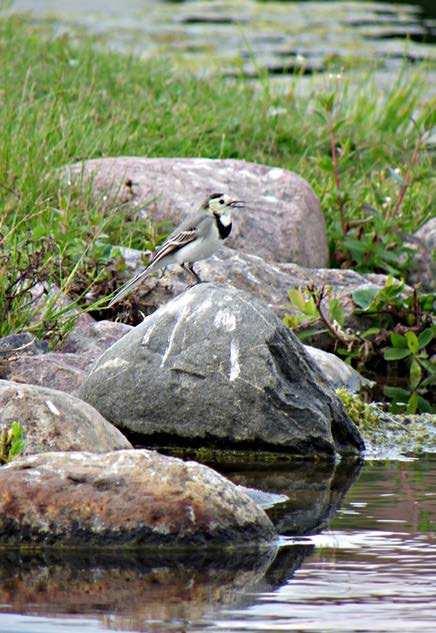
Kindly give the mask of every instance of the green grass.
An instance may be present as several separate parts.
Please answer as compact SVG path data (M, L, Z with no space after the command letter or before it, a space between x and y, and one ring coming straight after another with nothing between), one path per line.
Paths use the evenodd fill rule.
M42 276L77 296L93 286L106 291L116 287L119 263L111 246L119 244L141 248L151 247L163 237L163 230L142 222L133 214L128 217L91 198L91 193L61 184L55 172L60 166L83 159L108 155L191 156L244 159L292 169L307 179L319 196L327 221L332 265L352 266L358 270L401 273L408 268L407 256L400 262L405 234L412 232L431 216L431 160L425 149L425 135L434 123L434 104L425 101L425 85L416 70L416 80L401 81L383 98L369 79L359 92L351 91L342 80L335 80L314 100L275 95L266 77L257 90L242 80L230 82L219 78L204 81L172 71L161 61L146 62L114 53L98 51L86 40L78 44L64 36L56 38L18 17L0 20L0 54L2 65L0 101L0 335L26 327L33 312L24 289Z

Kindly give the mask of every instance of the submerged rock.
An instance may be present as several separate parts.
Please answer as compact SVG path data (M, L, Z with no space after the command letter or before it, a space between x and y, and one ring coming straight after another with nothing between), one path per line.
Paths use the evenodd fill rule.
M413 415L395 415L380 411L377 407L371 406L376 419L368 422L363 420L359 427L366 443L365 457L375 459L400 459L406 456L425 454L436 454L436 415L425 413Z
M304 350L297 337L281 323L271 310L251 296L236 289L205 283L192 288L155 312L103 354L92 368L80 391L81 397L94 406L108 419L119 427L138 434L138 441L156 444L188 444L261 449L313 456L362 451L364 446L358 431L345 413L341 403Z
M163 456L149 450L124 450L101 455L87 452L61 453L47 453L18 459L0 469L0 544L7 545L32 544L58 546L87 545L174 545L264 542L274 539L275 531L265 512L235 485L208 467L196 463Z
M175 225L199 208L207 194L214 192L228 192L247 203L246 209L235 212L232 232L227 244L243 252L254 253L268 259L285 262L295 262L307 266L325 266L328 262L328 248L325 223L318 199L309 185L303 178L287 170L239 160L215 160L203 158L160 158L120 157L89 160L65 168L68 180L81 178L92 179L92 185L96 192L102 192L123 202L143 207L142 214L155 220L171 220Z
M130 443L117 428L108 422L91 405L60 391L0 380L0 426L9 426L13 421L18 421L25 431L25 455L50 451L72 451L83 450L101 452L132 447Z

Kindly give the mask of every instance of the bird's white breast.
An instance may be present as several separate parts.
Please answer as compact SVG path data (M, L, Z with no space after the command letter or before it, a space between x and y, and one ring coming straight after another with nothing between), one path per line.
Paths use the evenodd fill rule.
M232 219L230 210L229 210L220 214L220 220L221 224L225 227L229 226L232 222Z

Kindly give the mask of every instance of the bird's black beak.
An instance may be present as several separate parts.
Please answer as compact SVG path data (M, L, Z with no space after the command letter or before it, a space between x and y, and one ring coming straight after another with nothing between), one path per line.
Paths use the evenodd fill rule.
M240 200L232 200L234 201L230 202L229 206L233 208L241 208L245 206L245 202Z

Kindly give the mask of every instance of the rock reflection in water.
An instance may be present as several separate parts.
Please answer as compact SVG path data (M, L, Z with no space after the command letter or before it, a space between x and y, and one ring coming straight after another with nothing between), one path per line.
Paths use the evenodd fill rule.
M279 470L267 471L263 470L236 472L227 472L226 475L237 484L266 491L288 495L289 500L272 508L267 512L281 535L306 535L315 533L326 527L327 523L336 513L344 496L352 484L358 477L362 464L360 460L342 461L338 464L328 463L317 464L302 462L286 466Z
M311 543L259 549L238 548L230 550L222 549L170 551L166 550L132 550L128 552L105 551L91 552L80 550L62 551L50 550L27 552L4 549L0 555L0 610L4 612L56 617L78 614L96 616L104 628L118 630L157 631L170 622L171 628L191 622L205 622L224 607L233 609L251 606L259 593L270 593L285 585L315 548ZM319 531L336 512L343 497L360 470L360 463L343 463L337 465L300 463L280 470L247 471L229 474L239 484L288 495L289 500L268 511L281 533L305 535Z
M240 606L252 602L252 591L273 589L287 579L313 549L312 545L283 548L278 554L275 548L267 550L242 550L230 552L216 551L165 553L136 552L131 554L78 552L62 553L58 552L22 553L10 550L2 552L0 566L0 602L2 611L36 615L97 614L103 625L109 628L140 631L149 631L151 622L167 622L200 621L217 606Z

